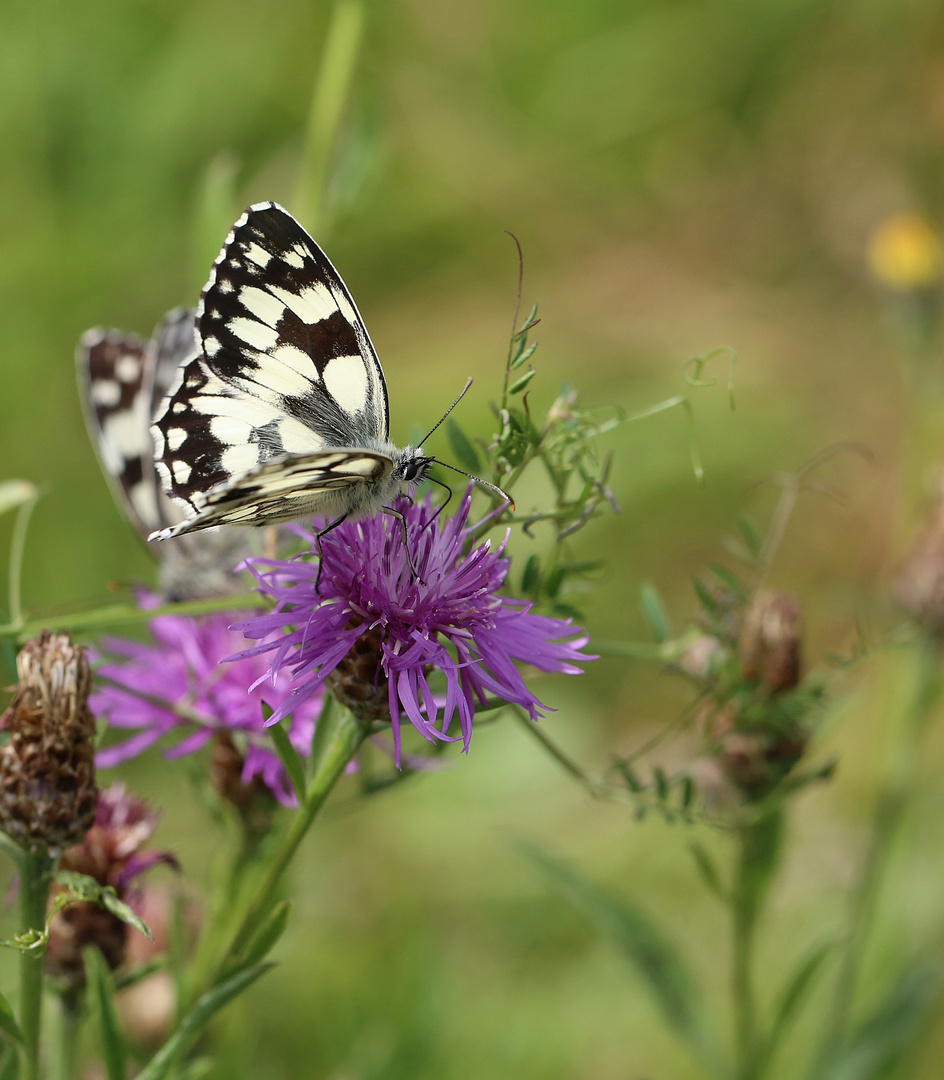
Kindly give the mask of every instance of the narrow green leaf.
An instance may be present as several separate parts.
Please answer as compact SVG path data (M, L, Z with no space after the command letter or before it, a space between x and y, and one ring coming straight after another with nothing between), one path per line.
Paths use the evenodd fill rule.
M136 1075L136 1080L164 1080L174 1067L176 1062L203 1031L217 1012L264 974L276 965L268 963L241 970L201 996L181 1020L169 1038L144 1068Z
M0 484L0 515L8 512L39 498L39 490L31 483L24 480L8 480Z
M159 971L164 970L168 967L167 957L161 957L134 969L119 976L113 976L114 980L116 993L135 985Z
M846 1044L826 1066L821 1080L869 1080L894 1067L912 1046L919 1029L934 1001L938 982L937 973L930 968L922 966L906 972L877 1009L853 1034Z
M653 775L656 794L658 799L663 803L667 800L669 792L669 782L663 769L659 766L653 767Z
M720 564L712 564L708 567L714 575L729 589L737 596L741 597L746 595L746 590L744 585L736 575L728 568Z
M481 472L481 461L475 448L458 423L450 417L446 422L446 432L454 455L461 465L469 471L477 474Z
M696 841L690 843L689 847L702 880L713 894L724 902L728 902L729 898L713 860L702 844Z
M551 569L546 578L545 589L547 596L552 599L556 598L558 595L567 575L567 571L564 566L558 565Z
M696 578L692 582L695 593L701 605L706 612L713 615L718 611L718 603L716 598L702 581Z
M126 1080L127 1055L124 1040L120 1031L114 1006L114 988L111 973L100 951L94 946L82 951L90 989L95 1000L102 1054L108 1080Z
M281 722L270 726L266 729L282 762L300 804L304 801L307 787L304 762L292 744ZM264 705L264 711L269 708Z
M122 921L140 932L151 941L153 941L153 935L146 923L141 918L130 906L121 900L113 892L104 888L98 899L99 904Z
M695 991L678 950L661 933L642 911L624 899L617 900L564 864L537 848L527 845L523 851L542 872L552 887L610 938L641 976L659 1010L670 1027L701 1051L706 1049Z
M4 995L0 994L0 1032L9 1043L13 1043L18 1045L22 1045L22 1035L16 1020L12 1009Z
M769 1060L773 1055L779 1043L795 1018L813 986L823 966L824 962L834 947L834 942L825 942L815 946L799 964L785 986L776 1009L764 1053L765 1060Z
M521 329L515 333L513 340L517 340L524 336L535 325L538 320L536 319L538 307L534 303L528 316L524 322Z
M686 810L690 808L694 798L695 790L694 782L690 776L687 775L682 778L680 803L681 809Z
M522 590L527 596L536 593L540 577L540 561L539 557L536 553L532 553L526 561L524 569L522 573Z
M2 1049L2 1059L0 1059L0 1080L17 1080L19 1073L19 1054L16 1047L10 1044L6 1044Z
M245 955L240 961L240 969L253 966L261 962L280 939L287 926L292 906L290 901L284 900L275 907L266 918L256 935L249 943Z
M757 557L761 554L763 547L763 539L749 517L742 515L737 518L736 525L745 544L752 554Z
M642 611L660 643L668 640L672 637L672 633L669 620L657 587L652 582L645 582L640 589L640 599Z
M522 339L521 347L512 362L511 366L512 370L516 370L529 360L534 354L539 344L536 342L525 348L526 339Z
M509 394L517 394L523 391L537 373L537 369L531 368L522 376L513 382L509 387Z

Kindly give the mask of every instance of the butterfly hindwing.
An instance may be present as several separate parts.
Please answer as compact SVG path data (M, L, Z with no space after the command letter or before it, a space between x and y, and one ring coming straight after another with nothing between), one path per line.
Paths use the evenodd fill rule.
M151 478L153 447L148 431L145 385L152 362L151 345L136 335L114 330L92 329L83 335L77 348L76 357L81 399L91 440L116 499L137 531L145 538L161 519L158 507L158 488Z

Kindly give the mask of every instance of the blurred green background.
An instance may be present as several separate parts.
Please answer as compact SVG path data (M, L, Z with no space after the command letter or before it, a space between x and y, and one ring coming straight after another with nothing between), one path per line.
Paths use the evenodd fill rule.
M944 448L931 422L912 453L909 379L938 362L933 289L896 291L869 271L869 238L894 214L944 215L944 14L933 0L629 0L381 1L367 3L364 41L333 162L325 210L316 232L353 291L386 368L396 442L432 425L471 373L477 381L457 414L467 432L488 435L514 306L517 266L509 228L526 251L524 301L541 305L532 404L545 409L568 378L586 407L642 409L681 390L683 361L723 344L738 351L735 413L720 386L694 394L695 428L707 482L694 482L681 411L626 425L605 439L621 513L592 523L574 545L580 557L609 556L596 589L574 599L598 639L648 639L637 601L641 582L656 581L680 624L695 612L690 576L723 553L720 540L743 510L765 525L778 491L768 480L841 439L867 444L875 463L839 456L817 476L833 490L801 497L771 578L803 604L810 664L853 641L857 625L890 626L888 583ZM515 846L523 838L553 850L655 913L687 950L723 1024L727 924L701 885L685 849L694 834L722 854L724 837L652 821L635 825L628 807L592 802L510 721L483 729L449 769L327 818L308 843L282 966L229 1015L218 1077L415 1078L685 1078L701 1075L665 1031L634 975L537 877ZM151 562L114 508L85 433L73 376L73 346L86 327L106 324L147 334L169 306L194 302L229 223L250 201L273 198L293 208L307 115L331 6L297 0L92 0L79 4L9 0L0 8L0 372L0 476L34 480L46 493L34 517L25 567L25 602L34 613L70 611L107 600L109 586L150 577ZM765 994L808 944L834 931L864 844L900 669L881 655L841 684L814 753L841 761L836 780L801 799L761 954ZM604 769L611 751L629 753L680 712L688 693L643 663L602 658L583 677L542 682L547 730L593 771ZM943 740L938 732L925 758L913 814L883 898L865 986L879 986L907 952L944 947ZM208 877L214 836L181 768L152 754L121 773L166 810L159 839L177 852L195 888ZM944 1040L933 1022L918 1037L902 1076L939 1077ZM212 237L199 210L216 178L229 174L238 198ZM778 1068L793 1077L813 1035L802 1023ZM430 449L450 459L443 434Z

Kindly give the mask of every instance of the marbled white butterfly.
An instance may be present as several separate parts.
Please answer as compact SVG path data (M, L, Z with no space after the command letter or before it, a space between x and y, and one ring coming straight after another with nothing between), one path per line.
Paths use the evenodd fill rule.
M83 334L76 351L79 390L89 435L117 503L144 541L155 530L170 527L184 519L179 507L162 492L154 461L154 443L150 428L155 410L176 378L181 365L199 352L194 332L195 311L178 307L165 315L150 341L118 330L92 329ZM189 598L224 595L240 587L231 569L249 553L247 533L230 529L226 534L185 537L159 548L161 590L170 598Z
M183 365L157 415L154 427L156 462L166 492L183 508L187 520L155 532L150 538L160 540L209 527L232 524L262 526L320 514L334 525L347 518L363 518L381 512L396 495L425 479L434 460L413 446L400 450L389 441L387 389L380 363L354 302L335 268L307 232L278 204L267 202L252 205L233 226L203 291L195 322L202 353Z

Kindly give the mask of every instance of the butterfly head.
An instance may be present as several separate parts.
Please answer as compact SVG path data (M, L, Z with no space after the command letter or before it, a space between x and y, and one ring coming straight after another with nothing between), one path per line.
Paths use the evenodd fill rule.
M395 462L392 478L405 488L411 488L421 483L426 479L435 459L424 454L421 447L413 447L409 446L398 452Z

